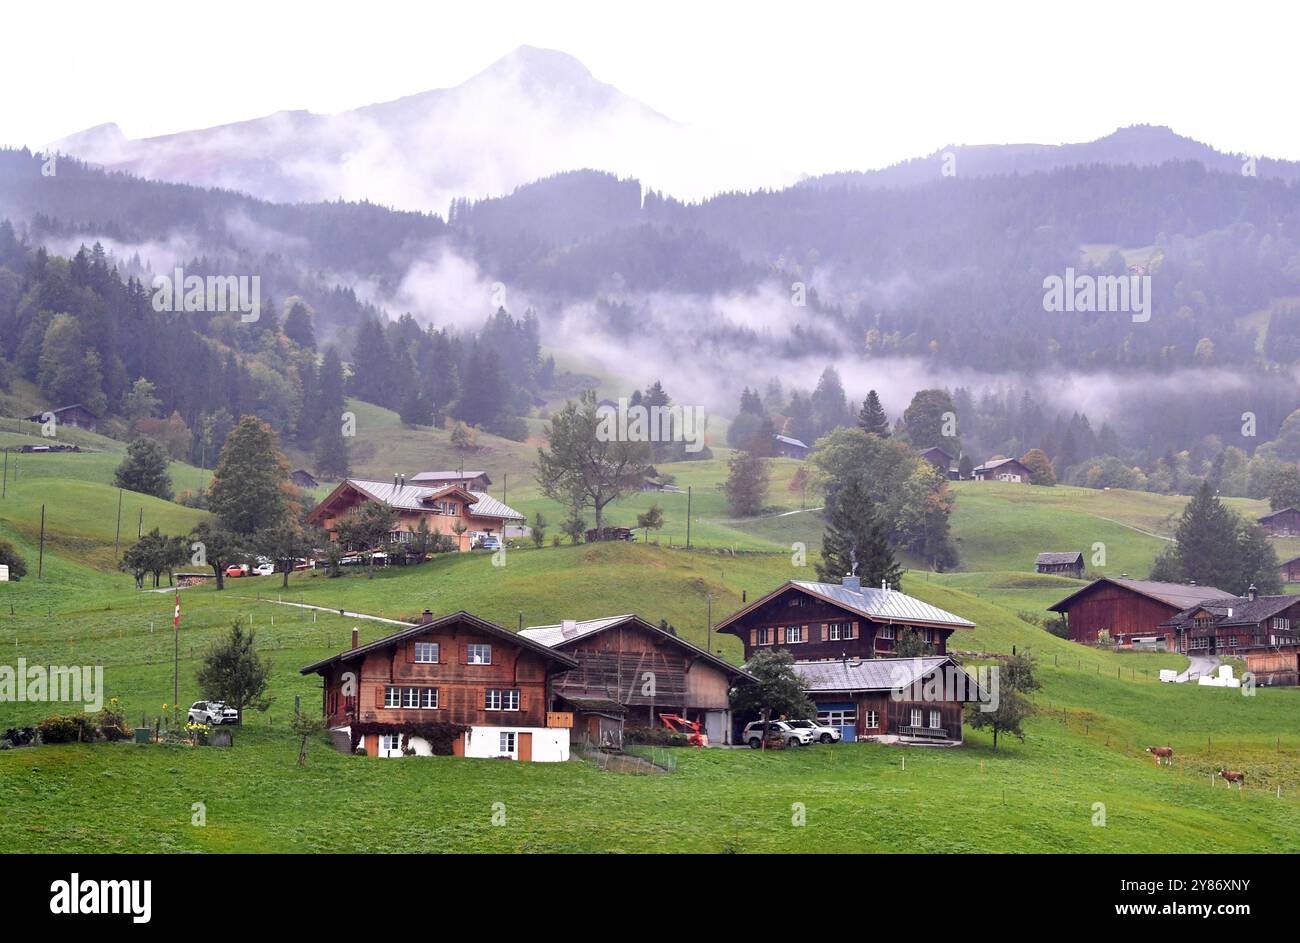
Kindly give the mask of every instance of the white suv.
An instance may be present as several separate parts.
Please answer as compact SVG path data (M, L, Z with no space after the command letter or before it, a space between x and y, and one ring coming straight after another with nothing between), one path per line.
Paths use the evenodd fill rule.
M768 721L767 726L767 737L784 739L787 746L800 746L812 743L814 739L813 730L799 729L784 721ZM742 738L752 748L757 749L762 746L764 724L759 720L746 725L742 734Z
M811 720L792 720L787 722L791 726L797 729L807 730L812 734L814 739L824 744L839 742L842 735L839 728L821 724Z
M235 724L239 723L239 712L221 702L215 702L200 701L194 703L187 714L190 722L210 725Z

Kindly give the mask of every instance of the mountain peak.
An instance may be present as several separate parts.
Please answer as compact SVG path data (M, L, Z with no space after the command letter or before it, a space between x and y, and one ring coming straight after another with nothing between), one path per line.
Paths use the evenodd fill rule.
M595 78L587 67L575 57L561 51L525 45L521 45L495 62L473 78L471 82L484 77L508 78L522 85L550 86L595 83Z

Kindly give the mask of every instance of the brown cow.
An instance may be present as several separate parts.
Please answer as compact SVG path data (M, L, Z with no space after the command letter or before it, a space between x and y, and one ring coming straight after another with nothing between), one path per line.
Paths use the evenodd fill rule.
M1147 747L1146 751L1154 756L1157 765L1164 765L1173 766L1174 750L1169 747Z
M1222 778L1230 785L1235 782L1241 792L1244 782L1245 775L1243 772L1229 771L1222 767L1218 771L1217 775Z

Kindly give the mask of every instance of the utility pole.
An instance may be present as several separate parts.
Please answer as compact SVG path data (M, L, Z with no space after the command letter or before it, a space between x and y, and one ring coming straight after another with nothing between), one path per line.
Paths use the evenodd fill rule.
M138 539L142 538L143 518L143 508L142 505L139 509L138 532Z
M119 499L117 511L117 517L115 539L115 557L120 559L120 531L122 507L123 495L123 489L119 488Z
M0 498L7 497L7 480L8 454L8 449L4 449L3 478L2 484L0 484Z
M691 512L692 490L690 485L687 490L688 494L687 522L686 537L686 548L690 549Z
M711 613L712 603L712 593L706 595L707 602L706 641L705 650L711 652L712 617Z
M38 581L42 578L43 570L43 555L45 531L45 505L42 503L41 510L40 535L38 567Z

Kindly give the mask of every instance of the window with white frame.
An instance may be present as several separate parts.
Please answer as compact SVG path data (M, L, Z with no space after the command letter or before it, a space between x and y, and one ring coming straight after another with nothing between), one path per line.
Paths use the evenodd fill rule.
M881 625L877 633L879 638L891 640L895 638L895 628L891 625Z
M420 708L424 709L437 709L439 706L439 689L435 687L433 688L426 688L422 689Z
M784 632L785 644L793 644L803 642L802 628L799 626L786 626Z
M384 706L387 708L396 708L401 706L401 689L395 686L385 686L385 695Z
M499 752L505 754L514 755L516 751L516 733L512 731L503 731L499 733Z
M829 626L829 636L830 640L849 640L854 638L854 623L850 622L844 622L842 623L831 623Z
M401 752L401 734L381 734L379 748L381 753L386 753Z
M922 727L922 710L919 708L912 708L910 712L911 727Z
M421 642L417 641L415 644L415 657L414 659L416 663L437 663L439 660L439 643L433 642Z
M817 716L820 724L828 726L841 727L853 726L856 722L856 711L851 709L836 709L819 711Z
M877 711L868 709L865 713L865 722L864 729L879 729L879 716Z
M941 712L935 708L930 711L930 728L937 729L941 727Z
M1290 622L1289 618L1283 617L1274 617L1272 620L1272 629L1280 631L1290 631Z
M494 711L519 711L520 699L520 693L518 689L485 689L484 709Z
M490 665L492 662L491 644L469 644L467 652L467 658L468 664L475 665Z
M420 689L415 687L406 687L403 690L402 707L407 708L418 708L420 703Z
M1190 639L1189 648L1194 649L1210 648L1210 638L1205 636L1200 637L1194 637Z
M395 543L409 543L413 539L413 535L410 531L396 530L389 533L389 541Z
M771 643L771 630L767 627L756 629L756 644L761 645L766 645Z

